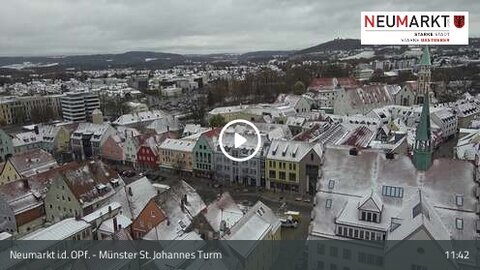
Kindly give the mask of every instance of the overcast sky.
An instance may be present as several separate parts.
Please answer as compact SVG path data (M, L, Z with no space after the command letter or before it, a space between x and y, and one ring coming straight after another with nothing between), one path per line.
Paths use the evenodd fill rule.
M374 10L401 10L410 11L423 10L470 11L470 37L480 37L480 0L332 0L150 0L0 0L0 56L35 55L53 55L103 53L116 53L134 50L146 50L181 53L244 52L256 50L271 50L302 49L338 37L347 37L360 38L360 12Z

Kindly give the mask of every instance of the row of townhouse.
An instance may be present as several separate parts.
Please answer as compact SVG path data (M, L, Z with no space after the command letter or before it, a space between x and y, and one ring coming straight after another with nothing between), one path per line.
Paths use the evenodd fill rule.
M228 159L220 149L219 141L220 129L195 128L190 129L186 128L183 133L188 136L180 138L179 131L161 130L165 133L151 133L141 134L133 128L126 128L122 131L112 128L106 124L100 126L92 124L84 124L97 129L92 129L89 133L89 138L93 138L96 130L98 130L98 140L102 142L99 150L95 150L90 142L90 158L96 152L105 160L132 165L145 170L153 170L157 169L174 171L180 173L193 174L227 183L236 183L248 186L264 187L272 190L296 192L303 194L311 193L316 182L321 161L322 152L320 144L298 141L285 141L292 136L288 126L273 124L258 124L261 134L260 150L253 158L245 162L238 162ZM254 151L256 144L256 137L252 130L227 130L224 136L224 148L230 155L238 157L248 156ZM234 132L241 133L248 141L240 148L234 148ZM73 152L76 153L75 145L72 141ZM79 133L77 129L73 134Z
M67 122L68 123L60 123L49 125L42 125L44 124L30 126L28 130L17 133L7 134L5 131L0 129L0 160L4 161L14 154L36 149L41 149L46 151L56 157L60 157L61 155L70 151L70 135L76 127L76 124Z
M49 154L42 150L31 150L44 152L37 153L31 152L26 154L33 158L25 160L25 155L16 157L15 155L4 164L1 174L1 179L12 175L15 180L4 182L0 187L0 230L14 235L28 233L44 225L48 222L55 223L66 219L83 217L95 211L124 186L123 181L114 170L99 160L95 160L79 162L75 161L58 166L53 158L46 158Z

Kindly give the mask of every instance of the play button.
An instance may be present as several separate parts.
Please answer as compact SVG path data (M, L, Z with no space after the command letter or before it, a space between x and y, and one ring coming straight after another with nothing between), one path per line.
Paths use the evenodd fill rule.
M231 160L239 162L247 161L255 156L261 148L261 136L257 127L252 123L248 121L239 119L240 120L235 120L228 123L222 128L219 138L219 143L220 149L225 156Z
M244 144L247 140L246 138L242 136L237 133L235 133L234 136L234 147L237 148L238 148Z

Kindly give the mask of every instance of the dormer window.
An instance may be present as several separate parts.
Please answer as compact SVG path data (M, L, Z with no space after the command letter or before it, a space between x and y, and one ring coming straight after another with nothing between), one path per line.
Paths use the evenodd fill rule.
M358 208L359 212L359 219L363 221L379 223L381 222L381 216L383 208L383 205L379 197L372 191L372 193L368 196L363 199L359 204Z

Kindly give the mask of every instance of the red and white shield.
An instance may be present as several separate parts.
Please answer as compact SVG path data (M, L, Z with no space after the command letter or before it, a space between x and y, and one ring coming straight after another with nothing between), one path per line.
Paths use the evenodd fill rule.
M454 25L458 28L462 28L465 24L465 16L461 15L455 15L454 18Z

